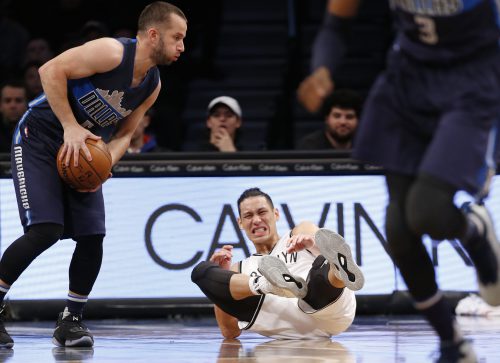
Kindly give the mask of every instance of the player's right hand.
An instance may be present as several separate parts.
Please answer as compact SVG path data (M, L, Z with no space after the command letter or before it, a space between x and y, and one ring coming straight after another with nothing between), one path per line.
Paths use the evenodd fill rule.
M310 76L303 80L299 86L297 93L298 98L302 105L311 113L317 112L320 108L325 98L329 96L333 92L334 84L331 78L329 70L325 67L320 67L313 72Z
M64 132L64 141L63 148L59 156L59 160L64 160L65 165L68 166L72 155L73 157L74 167L78 166L79 155L81 150L83 151L88 161L92 160L90 152L85 144L85 140L89 138L95 140L101 139L101 137L93 134L93 133L77 124L65 127Z
M210 262L217 263L221 268L226 270L230 270L231 266L232 256L232 252L233 246L231 245L224 245L221 249L217 251L211 256L210 261Z

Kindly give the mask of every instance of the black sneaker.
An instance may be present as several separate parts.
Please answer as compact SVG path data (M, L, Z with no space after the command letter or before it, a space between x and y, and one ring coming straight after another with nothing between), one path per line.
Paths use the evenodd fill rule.
M77 314L73 314L66 311L60 313L56 325L53 336L52 342L59 347L92 347L94 343L93 337L88 328L82 322L82 316Z
M481 204L475 204L467 202L463 204L461 208L469 223L473 223L476 226L477 234L461 241L462 244L468 253L476 268L478 282L480 295L489 305L496 306L500 306L500 245L495 234L493 222L485 206Z
M470 341L466 340L461 340L460 342L451 344L441 344L440 351L440 356L436 363L477 363L477 358Z
M4 325L5 315L5 304L0 305L0 349L10 349L13 347L14 343L13 339L11 337L7 332Z

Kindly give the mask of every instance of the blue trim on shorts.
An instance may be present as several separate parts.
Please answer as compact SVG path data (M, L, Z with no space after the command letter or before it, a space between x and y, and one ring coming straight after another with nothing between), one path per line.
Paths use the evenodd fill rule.
M25 216L27 223L26 221L26 226L30 226L32 222L31 215L31 210L29 209L25 211Z
M17 125L13 134L13 139L12 137L13 145L18 145L22 143L22 138L20 128L21 130L21 127L24 123L26 118L29 114L31 112L31 108L25 112L20 120Z

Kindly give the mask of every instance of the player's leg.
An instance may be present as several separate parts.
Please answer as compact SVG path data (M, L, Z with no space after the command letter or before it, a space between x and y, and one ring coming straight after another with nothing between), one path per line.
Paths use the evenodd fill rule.
M246 275L235 273L237 272L222 269L219 265L208 261L202 261L192 270L191 279L212 302L225 312L231 315L241 321L251 321L261 299L261 296L257 296L250 290L249 285L250 277Z
M103 254L103 241L104 235L89 235L87 236L75 237L76 245L71 262L69 270L69 289L66 307L62 313L60 313L53 336L53 343L59 346L80 347L88 347L93 345L93 336L82 321L83 311L89 295L96 280L100 270Z
M451 308L438 288L433 264L422 242L420 234L412 230L409 225L407 212L409 208L407 204L408 195L415 182L415 178L401 175L388 173L387 180L389 195L389 202L386 215L386 233L390 255L398 268L411 294L415 300L415 307L421 311L438 334L443 346L456 344L463 341L461 333L456 325Z
M11 286L34 259L60 239L63 234L64 216L62 184L58 175L55 160L58 147L58 143L39 132L38 127L30 127L29 134L27 128L31 121L31 114L28 110L19 123L14 135L14 140L11 152L12 173L20 217L25 233L7 248L0 261L0 301L2 301ZM13 342L7 334L4 329L0 329L0 345L7 347L12 346Z
M77 241L69 269L69 290L66 309L59 315L53 337L53 343L59 346L65 346L80 347L93 345L93 336L82 322L82 315L85 304L99 273L102 261L103 251L102 243L106 232L104 221L105 217L104 201L101 187L97 192L87 193L80 193L65 186L66 193L65 206L65 234Z

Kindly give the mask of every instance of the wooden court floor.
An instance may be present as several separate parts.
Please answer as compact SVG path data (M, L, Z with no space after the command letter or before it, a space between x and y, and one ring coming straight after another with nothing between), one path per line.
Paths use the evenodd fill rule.
M347 363L392 363L431 362L437 358L437 340L428 325L419 317L357 317L350 330L330 340L322 341L283 341L271 340L246 331L238 340L223 340L220 335L213 319L153 320L149 321L115 320L87 321L95 337L94 348L58 348L52 345L51 340L54 322L38 322L6 323L7 328L16 342L13 350L0 350L0 362L32 362L36 363L55 362L142 362L146 363L165 362L212 362L223 363L236 362L324 363L328 362ZM500 318L482 318L460 317L459 322L466 335L473 340L480 362L500 362Z

